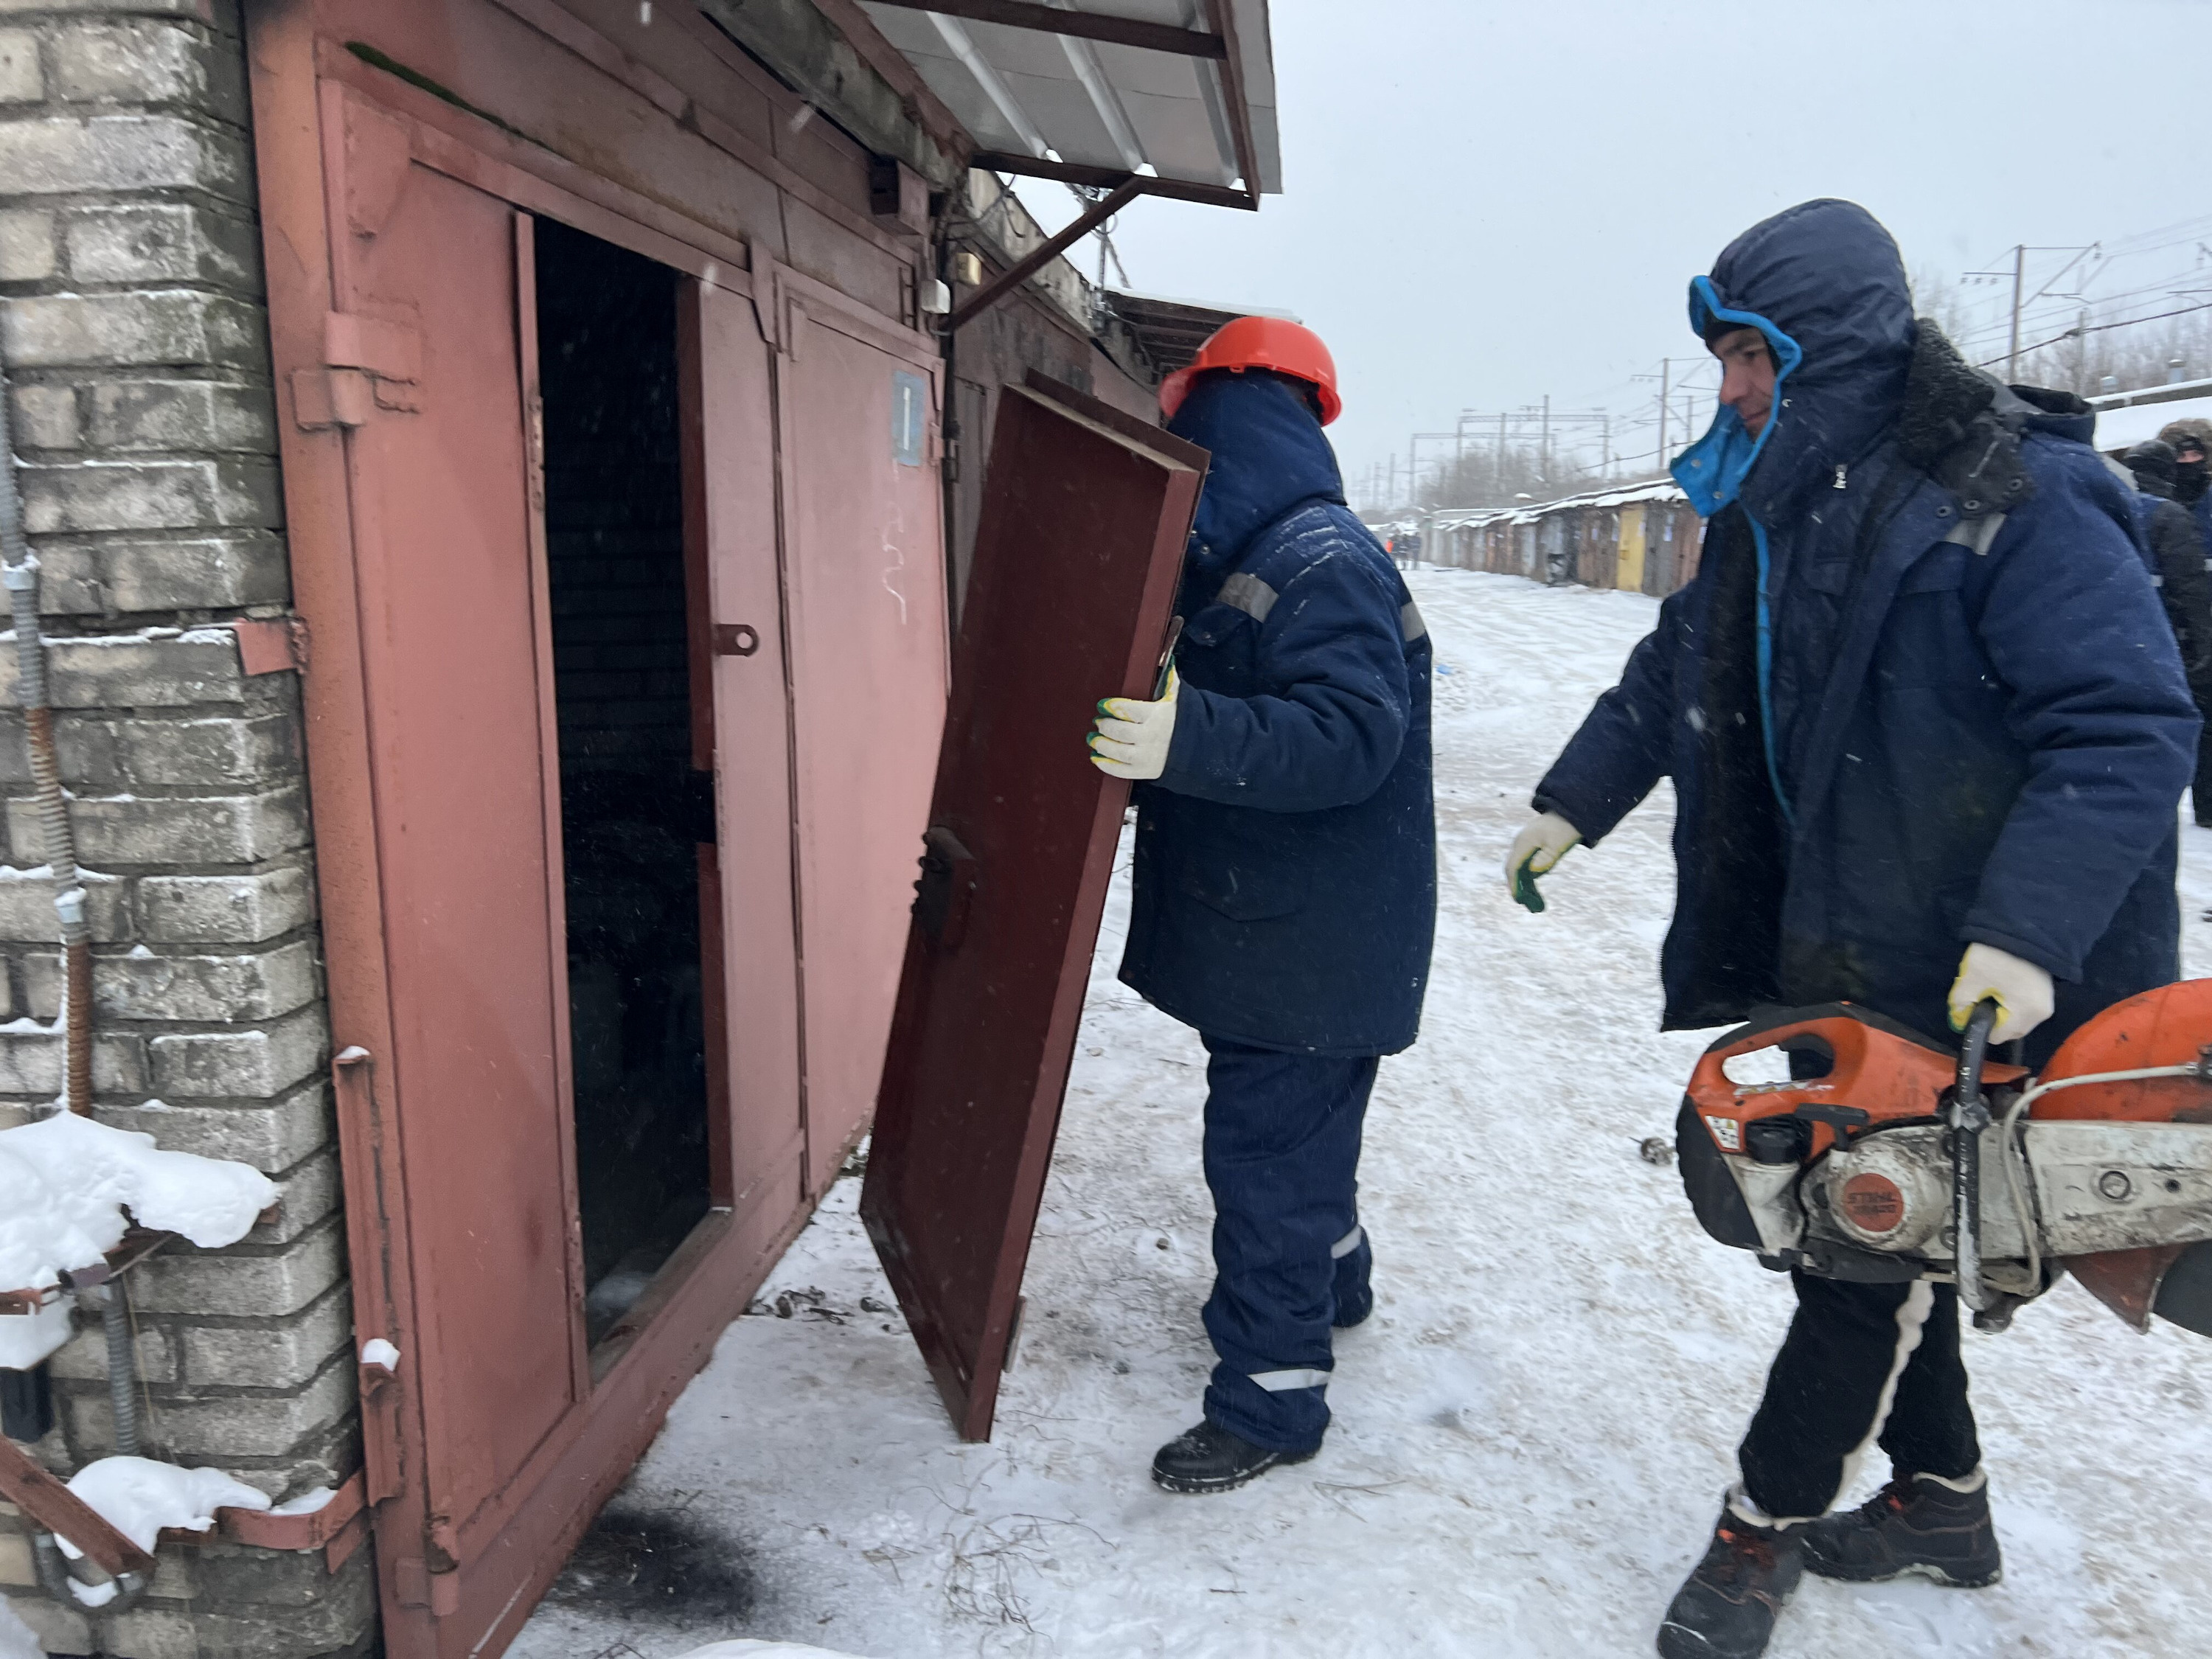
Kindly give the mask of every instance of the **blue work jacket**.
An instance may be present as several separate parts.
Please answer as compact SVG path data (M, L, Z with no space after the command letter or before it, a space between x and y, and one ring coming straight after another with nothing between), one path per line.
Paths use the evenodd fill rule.
M1727 408L1674 472L1711 525L1698 578L1663 604L1659 622L1540 784L1536 799L1597 842L1664 776L1678 792L1676 910L1662 957L1669 1027L1721 1024L1759 1005L1851 999L1936 1034L1964 945L1979 940L2044 966L2057 981L2057 1015L2030 1039L2032 1061L2099 1008L2177 976L2176 807L2191 774L2198 722L2159 597L2135 541L2131 495L2088 447L2079 401L2003 387L1965 365L1930 323L1915 323L1893 242L1863 209L1818 201L1754 227L1692 286L1692 323L1703 335L1731 323L1761 328L1782 370L1772 416L1756 439Z
M1407 1048L1416 1036L1433 938L1436 884L1430 728L1430 642L1407 587L1377 541L1344 506L1334 458L1315 418L1292 388L1266 376L1201 379L1170 427L1212 453L1181 588L1178 714L1164 775L1138 789L1132 922L1121 978L1163 1011L1206 1032L1255 1046L1328 1055L1380 1054Z

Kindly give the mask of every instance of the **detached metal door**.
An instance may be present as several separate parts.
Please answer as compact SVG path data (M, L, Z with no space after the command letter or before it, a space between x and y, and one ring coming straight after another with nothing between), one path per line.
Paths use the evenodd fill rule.
M911 922L862 1199L862 1216L962 1436L986 1440L1019 1304L1018 1291L1052 1146L1127 788L1090 765L1083 738L1102 695L1151 696L1206 454L1086 397L1036 380L1001 395L937 775L921 891Z

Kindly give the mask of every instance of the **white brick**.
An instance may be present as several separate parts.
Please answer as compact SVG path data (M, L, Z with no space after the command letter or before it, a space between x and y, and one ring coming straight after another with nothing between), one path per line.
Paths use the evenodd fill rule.
M329 1142L331 1130L325 1091L310 1088L266 1106L174 1105L155 1100L137 1107L100 1106L97 1113L102 1122L154 1135L164 1148L245 1163L273 1176L311 1158ZM296 1237L307 1225L292 1226L282 1221L269 1243Z
M0 1532L0 1588L18 1589L35 1584L35 1572L29 1540L24 1534Z
M215 20L211 0L0 0L0 15L26 13L83 14L137 14L166 15L210 22Z
M181 1334L189 1382L203 1386L249 1383L257 1388L297 1388L320 1373L336 1354L352 1350L350 1298L341 1290L327 1296L298 1317L278 1322L187 1328Z
M105 955L95 957L94 974L95 1007L102 1016L113 1018L189 1022L264 1021L289 1012L313 999L316 988L312 948L303 940L265 952L222 956ZM37 1018L55 1018L60 1000L60 969L57 957L42 952L25 963L29 997Z
M99 1319L94 1318L84 1323L75 1337L52 1356L51 1362L54 1376L68 1380L104 1382L107 1375L104 1327ZM149 1382L173 1382L179 1379L178 1357L167 1330L151 1323L138 1325L135 1333L136 1370L140 1377Z
M0 940L55 943L59 939L59 920L54 907L55 884L41 865L39 874L13 866L0 866ZM87 916L95 940L105 943L129 937L123 882L112 874L80 872L79 885L87 896Z
M54 275L58 267L55 223L52 213L29 210L0 210L0 281L23 282L44 280Z
M0 29L0 104L24 104L39 102L44 96L44 84L40 65L37 35L27 28Z
M75 389L68 386L27 385L15 387L13 394L14 437L19 449L72 449L77 447L82 437Z
M307 871L295 867L252 875L198 877L149 877L140 883L139 892L146 939L155 942L252 944L273 938L303 924L312 914L313 896Z
M118 720L112 729L118 775L133 784L167 787L218 786L248 787L261 781L290 780L301 771L298 724L289 714L255 716L201 718L172 720L139 718Z
M283 1316L306 1308L341 1279L341 1230L333 1225L307 1237L293 1248L270 1255L171 1249L150 1259L132 1273L133 1304L144 1313L180 1313L245 1317ZM270 1448L270 1455L289 1448L289 1442Z
M79 799L71 804L71 819L80 859L94 866L190 863L225 864L259 862L304 847L308 838L304 797L297 787L244 797L147 799L134 796ZM17 848L42 848L32 802L11 799L6 810L13 843Z
M26 528L33 534L220 527L274 527L282 522L278 481L273 464L258 457L221 460L86 461L72 465L25 466L20 471Z
M102 1623L102 1640L105 1659L202 1659L202 1650L191 1613L141 1605L113 1616Z
M98 384L92 388L88 440L93 447L112 450L233 450L266 453L275 448L274 410L265 389L208 380L144 380Z
M10 300L0 312L0 340L13 369L61 366L258 365L264 358L264 327L254 308L228 297L185 289L156 289L123 294L29 295Z
M59 1096L64 1086L65 1039L61 1033L0 1032L0 1091L46 1101ZM92 1052L94 1094L143 1095L147 1091L147 1063L142 1040L128 1034L95 1033Z
M258 258L252 228L246 221L193 206L161 204L82 208L70 212L61 234L70 273L80 283L143 283L212 281L249 289L258 286Z
M61 97L75 101L173 102L192 99L208 88L207 52L193 36L174 25L140 19L109 23L86 23L60 29L52 39L56 89Z
M87 118L67 117L0 120L0 175L14 196L200 187L241 200L246 192L249 173L241 143L171 115L118 114Z
M282 604L290 596L289 568L283 539L247 527L236 535L147 539L107 537L100 544L100 574L116 610L128 613Z
M234 636L229 629L210 628L185 631L157 628L129 634L50 638L47 643L46 661L50 698L58 708L90 709L175 707L203 703L240 703L246 694ZM0 651L0 706L17 707L17 655L12 645Z
M234 1030L212 1033L169 1034L150 1039L149 1046L152 1091L166 1098L271 1098L319 1071L326 1044L321 1021L312 1008L289 1019L272 1023L269 1030Z
M94 1649L88 1622L82 1614L41 1597L10 1598L16 1613L31 1627L44 1651L50 1656L78 1656L93 1654Z

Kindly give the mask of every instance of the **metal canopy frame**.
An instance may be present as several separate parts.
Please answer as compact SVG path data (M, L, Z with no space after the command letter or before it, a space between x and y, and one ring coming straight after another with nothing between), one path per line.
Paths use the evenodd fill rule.
M969 297L941 325L948 335L973 319L1137 197L1146 195L1256 211L1260 204L1260 161L1231 0L1202 0L1213 27L1200 29L1103 14L1029 0L879 0L878 3L925 14L1011 128L1036 152L975 149L968 157L970 166L1004 174L1039 178L1106 192L1072 223ZM1090 46L1095 42L1176 55L1217 64L1226 131L1242 186L1158 176L1145 168L1143 154ZM1042 137L961 25L963 19L1057 36L1100 119L1128 165L1120 168L1063 161L1047 154ZM864 57L895 63L902 86L917 78L903 53L869 22L853 0L825 0L823 9Z
M878 0L879 3L1077 38L1194 57L1223 59L1230 53L1230 41L1223 34L1095 13L1064 9L1029 0Z

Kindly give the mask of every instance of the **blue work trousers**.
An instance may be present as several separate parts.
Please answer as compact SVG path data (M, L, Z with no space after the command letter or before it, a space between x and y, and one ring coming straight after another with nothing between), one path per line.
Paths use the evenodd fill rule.
M1201 1033L1209 1057L1203 1164L1216 1209L1213 1243L1217 1277L1202 1317L1218 1358L1204 1398L1206 1417L1255 1445L1297 1452L1318 1446L1330 1419L1325 1393L1332 1365L1331 1326L1357 1323L1371 1306L1371 1250L1356 1213L1356 1177L1364 1117L1377 1066L1377 1057L1325 1057L1259 1048Z

